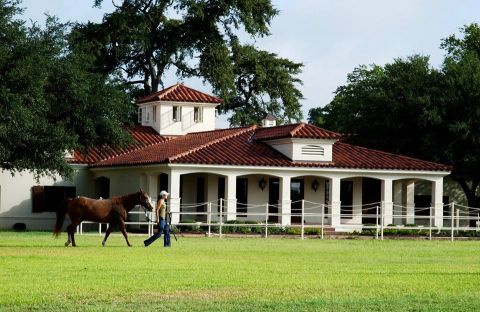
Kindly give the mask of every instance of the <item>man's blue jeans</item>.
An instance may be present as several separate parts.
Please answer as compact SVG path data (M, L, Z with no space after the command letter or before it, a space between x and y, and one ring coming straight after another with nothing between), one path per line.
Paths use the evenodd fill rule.
M164 247L170 247L171 243L170 242L170 229L167 222L166 223L165 219L160 218L160 222L158 224L158 228L157 233L156 233L143 242L146 247L148 246L156 240L161 237L163 231L164 237Z

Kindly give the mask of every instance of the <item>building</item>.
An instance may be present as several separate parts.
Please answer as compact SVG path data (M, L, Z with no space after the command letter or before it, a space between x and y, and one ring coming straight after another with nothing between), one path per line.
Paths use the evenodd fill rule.
M11 228L14 222L24 222L28 228L51 229L54 223L56 204L63 196L81 195L106 198L145 189L154 200L161 189L167 189L171 193L170 207L174 214L173 223L179 222L181 217L177 212L204 212L208 207L197 203L212 202L226 213L226 219L261 219L261 216L244 216L256 209L269 213L269 221L285 225L300 222L299 215L308 203L311 209L319 209L328 215L323 222L338 231L357 229L367 223L375 223L374 213L379 205L386 224L421 223L416 207L431 207L435 227L442 227L444 223L444 208L443 179L452 170L449 166L347 144L341 141L340 134L303 123L276 126L273 116L268 115L262 126L254 126L215 130L216 107L223 101L218 98L178 84L139 100L139 124L129 129L135 143L127 148L91 147L86 154L73 153L68 160L77 172L73 182L45 178L36 182L30 174L23 174L13 177L4 171L0 176L0 228ZM320 223L320 215L304 217L306 223ZM423 190L422 198L417 190Z

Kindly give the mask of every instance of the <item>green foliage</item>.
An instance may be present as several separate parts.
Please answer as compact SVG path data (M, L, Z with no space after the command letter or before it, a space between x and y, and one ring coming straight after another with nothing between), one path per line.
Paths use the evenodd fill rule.
M117 78L113 75L105 76L92 71L92 57L68 48L67 35L69 25L59 23L54 17L49 17L44 28L37 26L27 27L15 17L22 11L17 7L18 1L1 0L0 5L0 129L0 167L13 173L25 170L33 171L37 176L59 174L70 177L74 170L65 162L64 154L66 150L82 149L89 145L112 144L120 145L128 140L122 125L127 121L131 106L125 93Z
M178 230L181 232L197 232L200 230L200 226L197 224L196 220L190 219L182 219L180 223L182 223L182 225L177 225ZM190 225L183 225L183 223L188 224L192 224Z
M462 28L462 37L451 36L443 40L442 47L448 52L440 69L430 67L429 57L416 55L401 59L396 59L391 63L384 66L373 65L356 67L348 76L346 85L338 87L334 99L325 108L317 108L310 111L309 121L332 130L345 133L347 141L352 143L427 160L453 165L452 176L462 187L467 198L469 206L479 206L475 197L480 181L480 28L476 23Z
M224 94L225 102L222 108L225 112L232 111L233 115L229 120L232 125L239 126L244 126L252 124L259 124L267 112L276 116L279 123L299 122L302 117L300 101L303 97L298 87L302 82L297 77L303 65L283 58L279 58L276 54L258 50L252 45L241 45L237 42L233 45L232 58L232 64L234 69L235 83L235 91Z
M215 93L226 101L220 106L220 112L232 112L231 125L247 125L260 122L264 113L271 113L283 121L300 120L302 116L299 101L303 97L297 86L302 83L297 77L303 65L281 58L274 54L258 50L252 45L242 45L239 41L237 33L244 32L254 38L269 35L270 22L278 13L269 0L208 0L204 1L182 0L166 0L146 1L125 0L119 1L114 12L105 15L101 23L77 24L72 35L72 44L82 47L87 54L94 56L99 72L108 73L114 70L122 70L126 77L125 83L142 86L136 89L135 95L147 95L158 90L168 69L175 69L177 77L200 77L212 85ZM96 0L94 4L98 6L104 1Z

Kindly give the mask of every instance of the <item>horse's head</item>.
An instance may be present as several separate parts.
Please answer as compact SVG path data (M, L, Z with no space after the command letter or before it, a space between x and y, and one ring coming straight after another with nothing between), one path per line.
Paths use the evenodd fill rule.
M153 208L151 199L149 195L141 189L140 190L138 193L139 195L139 203L137 204L141 205L150 211L153 211Z

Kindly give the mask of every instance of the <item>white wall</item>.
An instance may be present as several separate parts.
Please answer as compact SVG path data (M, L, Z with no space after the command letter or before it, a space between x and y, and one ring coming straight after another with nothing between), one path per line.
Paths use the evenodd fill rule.
M27 172L17 173L13 177L8 171L0 171L0 229L12 229L14 223L25 223L28 230L53 230L56 217L54 212L32 213L31 187L36 185L47 186L76 186L76 191L77 195L93 195L93 182L91 173L84 168L77 168L73 181L68 181L64 180L59 176L55 176L56 180L50 177L42 177L37 181L31 173Z
M152 127L162 135L182 135L193 132L198 132L215 130L215 107L218 106L214 104L196 103L172 102L153 102L155 103L143 104L139 106L145 110L142 125ZM201 107L203 110L203 118L201 122L194 122L194 107ZM181 121L177 122L173 121L173 106L177 106L181 107ZM153 105L157 106L155 119L156 121L153 120ZM146 120L147 112L150 116L148 123Z

